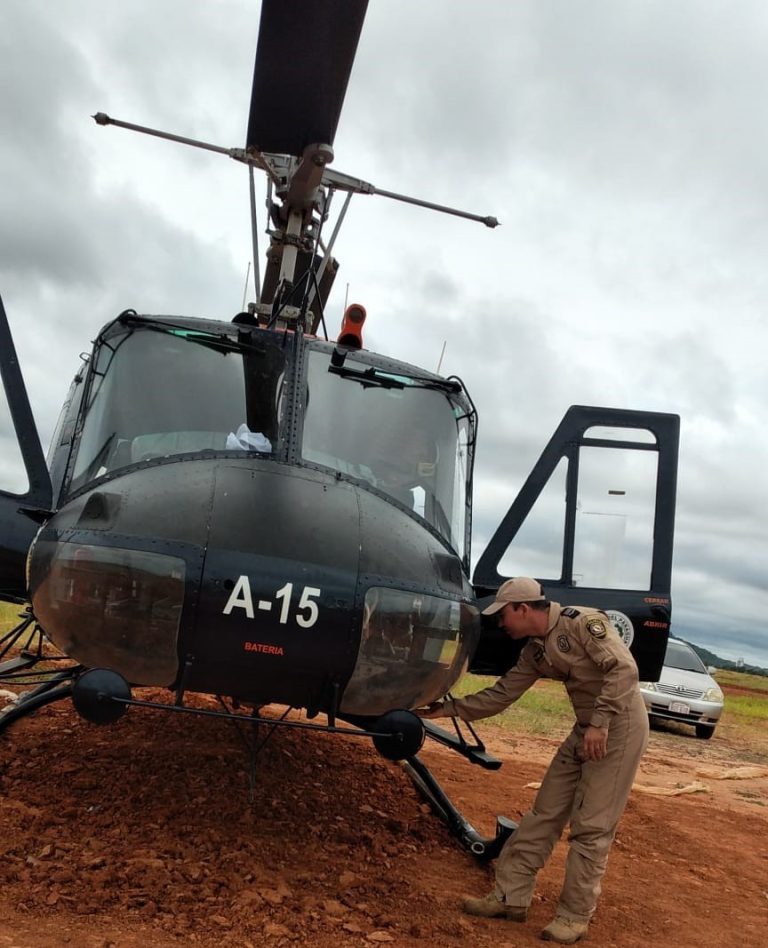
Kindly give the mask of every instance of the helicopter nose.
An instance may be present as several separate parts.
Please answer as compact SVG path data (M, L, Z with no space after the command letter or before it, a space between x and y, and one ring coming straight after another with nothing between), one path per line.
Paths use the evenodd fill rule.
M256 702L271 701L313 707L331 701L333 688L352 672L360 635L353 618L360 543L355 487L336 484L332 477L272 462L220 458L172 461L127 472L66 504L43 528L29 557L30 593L37 618L55 645L86 666L112 668L133 684L171 686L233 696Z
M334 705L334 691L352 670L359 640L359 627L354 617L361 541L356 488L321 473L262 462L261 468L231 463L218 469L212 503L208 548L201 583L196 625L189 645L195 658L184 678L191 688L238 696L256 703L272 702L308 707L311 711Z
M154 685L228 696L258 705L273 703L357 716L377 716L395 709L430 703L451 687L465 666L479 634L479 621L460 562L420 520L364 488L325 472L251 457L195 458L156 462L115 476L68 502L44 525L29 555L29 588L35 615L52 642L85 667L110 669L132 685Z

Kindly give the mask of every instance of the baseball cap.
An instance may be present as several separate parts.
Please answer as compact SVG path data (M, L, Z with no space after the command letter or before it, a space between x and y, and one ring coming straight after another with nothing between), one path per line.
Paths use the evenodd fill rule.
M539 601L544 601L546 597L539 582L529 577L518 577L507 580L500 586L497 592L495 601L481 611L485 615L491 615L501 610L506 604Z

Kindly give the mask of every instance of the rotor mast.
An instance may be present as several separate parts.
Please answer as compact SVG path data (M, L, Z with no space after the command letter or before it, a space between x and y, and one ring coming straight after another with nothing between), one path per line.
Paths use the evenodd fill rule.
M367 7L368 0L263 0L245 148L229 148L114 119L102 112L93 116L98 124L116 126L226 155L249 166L255 275L259 274L253 168L263 170L269 178L267 199L269 246L262 287L257 287L257 301L247 308L258 324L315 333L323 318L323 309L339 267L331 252L353 193L378 195L497 227L499 220L377 188L367 182L328 168L333 159L333 142ZM320 239L335 191L346 192L346 198L327 246Z
M270 244L260 302L256 307L260 322L271 304L270 325L293 325L312 332L316 331L337 267L336 261L322 256L319 238L332 195L323 177L327 165L333 160L333 144L369 0L263 0L254 68L246 146L249 157L268 156L281 179L274 189L281 205L269 202ZM323 266L322 280L318 280L319 266Z

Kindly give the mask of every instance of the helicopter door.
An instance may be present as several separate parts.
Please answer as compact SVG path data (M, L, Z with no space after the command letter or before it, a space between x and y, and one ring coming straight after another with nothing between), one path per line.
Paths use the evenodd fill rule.
M52 500L52 487L17 358L4 307L0 297L0 369L6 398L0 400L0 599L21 603L26 597L25 565L28 549L43 519L49 514Z
M641 680L658 680L669 633L671 609L670 591L679 432L678 415L578 406L570 407L477 564L472 581L477 595L484 606L505 579L517 575L531 575L540 580L548 598L560 603L595 607L605 611L636 657ZM503 674L515 661L522 643L512 643L489 617L470 670L487 674Z

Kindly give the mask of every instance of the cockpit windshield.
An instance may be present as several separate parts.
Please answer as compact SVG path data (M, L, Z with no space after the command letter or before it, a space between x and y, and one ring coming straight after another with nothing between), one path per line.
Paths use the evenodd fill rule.
M332 468L377 488L426 520L453 546L460 556L464 556L468 482L471 471L473 426L465 404L444 385L424 385L425 380L373 369L361 361L347 356L343 373L329 372L330 353L316 350L309 353L307 406L305 414L302 456L305 460Z
M242 345L221 335L158 323L123 325L105 335L97 349L82 433L78 443L71 486L72 490L112 470L153 458L209 450L244 450L270 454L275 450L279 434L278 403L285 366L284 349L267 337L258 345Z

